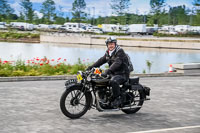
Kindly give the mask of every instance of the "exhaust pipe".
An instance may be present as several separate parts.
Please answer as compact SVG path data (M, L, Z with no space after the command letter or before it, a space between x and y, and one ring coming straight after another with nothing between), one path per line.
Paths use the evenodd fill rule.
M100 100L99 95L97 90L95 94L96 94L96 109L101 112L105 110L101 108L100 103L99 105Z
M132 109L141 108L143 106L137 106L133 107L129 106L130 107L124 107L120 109L125 109L123 110L128 109Z

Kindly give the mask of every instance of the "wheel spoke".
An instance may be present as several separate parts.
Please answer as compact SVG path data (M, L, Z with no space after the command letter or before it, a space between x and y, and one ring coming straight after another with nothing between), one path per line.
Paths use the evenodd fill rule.
M73 99L74 95L73 97L73 92L71 92L71 96Z
M76 93L74 89L73 94L74 92L74 97L76 97Z
M85 104L81 103L79 103L79 105L86 106Z
M78 99L81 100L83 98L84 94L84 92L82 96L80 94L81 97Z
M137 91L128 91L134 95L129 95L131 99L130 102L130 107L133 107L138 105L139 103L140 97L140 93Z
M65 106L67 111L72 114L75 115L79 114L84 111L87 105L86 102L86 97L84 93L77 89L74 89L76 90L72 90L71 93L70 91L66 97L65 102Z

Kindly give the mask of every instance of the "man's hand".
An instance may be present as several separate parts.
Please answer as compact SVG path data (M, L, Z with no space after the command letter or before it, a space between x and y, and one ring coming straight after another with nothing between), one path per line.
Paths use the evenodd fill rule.
M103 77L107 77L107 75L111 74L111 71L108 69L104 71L101 75Z

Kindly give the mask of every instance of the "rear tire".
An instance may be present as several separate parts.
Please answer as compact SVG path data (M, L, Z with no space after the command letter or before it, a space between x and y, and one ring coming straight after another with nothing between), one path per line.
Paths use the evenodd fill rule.
M80 86L75 85L71 87L65 90L65 91L62 95L60 101L60 107L63 114L68 117L72 119L76 119L81 117L82 116L87 112L90 107L90 100L91 100L89 95L88 94L81 91L82 87ZM81 108L80 110L78 109Z
M140 100L139 101L138 103L131 102L133 103L130 103L135 105L133 106L132 105L133 108L128 109L122 109L122 113L123 112L127 114L132 114L138 112L141 108L142 104L143 106L144 98L144 93L140 91L134 91L132 92L137 93L136 97L140 98L136 100ZM141 107L134 108L134 107L134 106L138 106L139 106ZM135 98L134 99L135 101Z

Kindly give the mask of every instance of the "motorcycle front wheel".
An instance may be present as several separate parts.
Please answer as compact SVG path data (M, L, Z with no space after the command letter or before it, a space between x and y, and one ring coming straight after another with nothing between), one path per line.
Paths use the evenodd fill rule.
M68 117L72 119L80 118L82 116L87 112L90 106L90 98L87 94L82 91L81 92L82 88L81 86L77 86L75 85L65 90L65 91L62 95L60 101L60 107L63 114Z

